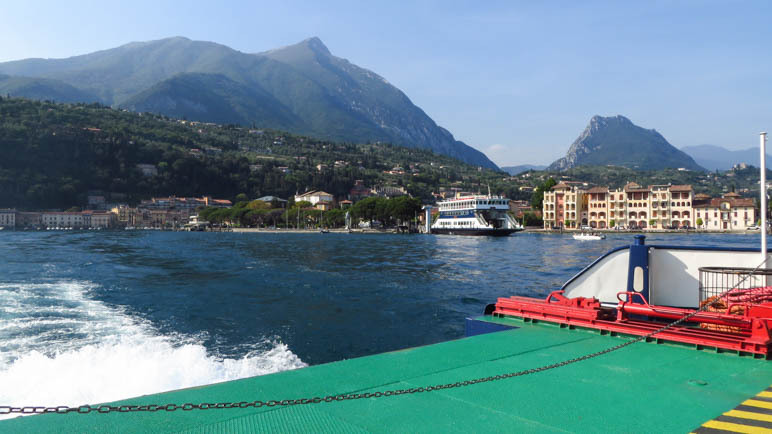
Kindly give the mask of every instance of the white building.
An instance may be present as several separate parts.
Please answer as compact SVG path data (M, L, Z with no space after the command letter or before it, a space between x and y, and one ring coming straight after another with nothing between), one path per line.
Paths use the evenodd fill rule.
M331 205L333 201L333 196L330 194L323 191L312 190L302 194L294 196L295 204L299 202L304 201L310 202L314 207L321 203L327 206Z
M65 228L69 227L78 228L84 227L83 214L79 212L44 212L42 215L42 225L49 228Z
M0 227L7 228L15 228L16 224L16 210L12 209L0 209Z
M156 166L152 164L137 164L136 167L142 174L142 175L146 177L155 176L158 174L158 170Z
M711 231L744 231L749 227L754 225L756 220L755 208L752 199L747 199L741 198L737 193L727 193L721 198L717 198L701 200L694 204L695 215L698 223L703 223L697 227Z
M111 212L103 211L93 211L89 210L81 213L83 217L83 227L98 229L96 228L103 229L113 227L117 216Z

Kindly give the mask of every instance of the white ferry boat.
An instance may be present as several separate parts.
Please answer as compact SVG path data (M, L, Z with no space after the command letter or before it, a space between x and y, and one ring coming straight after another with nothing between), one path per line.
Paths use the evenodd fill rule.
M431 226L431 232L437 234L460 235L478 235L507 236L524 228L512 217L508 213L510 200L505 197L486 195L458 196L453 199L438 202L439 212L438 218Z

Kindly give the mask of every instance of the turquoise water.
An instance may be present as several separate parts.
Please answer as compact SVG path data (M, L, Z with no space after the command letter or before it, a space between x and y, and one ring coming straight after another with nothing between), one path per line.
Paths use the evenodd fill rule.
M0 380L0 405L77 405L244 377L448 340L462 337L465 317L479 314L499 296L518 295L545 296L598 256L616 246L630 244L633 236L612 234L605 241L577 242L568 235L523 233L504 238L403 235L239 233L196 233L144 231L88 232L4 232L0 232ZM649 236L646 243L737 246L756 247L759 235L680 235Z

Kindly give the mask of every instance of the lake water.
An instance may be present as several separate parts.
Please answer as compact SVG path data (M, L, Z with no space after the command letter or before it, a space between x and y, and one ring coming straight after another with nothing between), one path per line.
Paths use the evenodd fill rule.
M613 234L603 241L577 242L570 235L522 233L504 238L403 235L238 233L199 233L140 231L86 232L0 232L0 405L80 405L239 378L454 339L463 337L464 317L478 315L499 296L518 295L545 296L594 259L614 247L632 243L632 234ZM649 235L646 243L756 247L757 235L679 235Z

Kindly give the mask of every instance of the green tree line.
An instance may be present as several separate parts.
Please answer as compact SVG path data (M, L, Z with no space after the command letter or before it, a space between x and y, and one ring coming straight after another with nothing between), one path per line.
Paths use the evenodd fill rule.
M313 207L311 203L303 201L291 204L286 210L277 203L268 203L257 200L251 201L239 201L233 207L225 208L207 207L199 211L200 218L213 224L244 227L329 228L339 228L344 226L346 210L336 208L324 211ZM380 221L387 227L405 224L411 221L420 214L422 205L420 199L405 196L390 199L377 197L366 198L356 203L348 210L353 223L360 221Z

